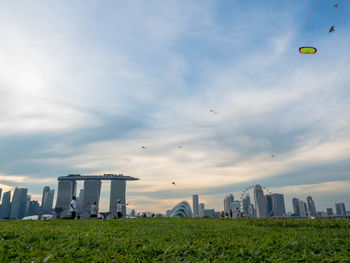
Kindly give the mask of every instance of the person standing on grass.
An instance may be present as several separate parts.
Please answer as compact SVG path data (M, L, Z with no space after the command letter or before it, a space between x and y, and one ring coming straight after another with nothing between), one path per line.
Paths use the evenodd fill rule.
M71 219L75 219L76 217L76 210L77 212L76 205L76 196L73 196L72 200L70 204Z
M93 219L97 219L98 211L97 205L95 201L93 205L91 205L91 209L90 212L91 210L90 218Z
M122 218L123 214L123 204L121 204L121 200L119 198L117 201L117 219L118 219Z

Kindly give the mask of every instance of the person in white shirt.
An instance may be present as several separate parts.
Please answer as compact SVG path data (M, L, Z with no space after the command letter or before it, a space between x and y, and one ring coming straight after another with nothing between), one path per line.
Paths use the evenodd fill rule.
M76 210L77 212L76 205L76 196L73 196L72 200L70 204L71 219L75 219L76 215Z
M123 204L121 204L121 200L119 198L117 201L117 219L122 218L123 216Z
M95 218L96 219L98 214L98 210L96 202L95 201L93 205L91 205L91 212L90 217L91 219Z

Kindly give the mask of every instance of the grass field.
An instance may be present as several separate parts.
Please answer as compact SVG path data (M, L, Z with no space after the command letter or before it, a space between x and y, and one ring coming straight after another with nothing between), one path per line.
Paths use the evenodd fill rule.
M92 261L99 262L130 262L153 261L178 262L178 261L229 262L247 261L254 262L350 262L350 220L261 220L243 219L233 220L223 219L218 220L204 219L163 219L159 218L149 219L112 220L104 220L92 221L84 220L14 221L0 222L0 262L21 262L69 262L73 261L86 262Z

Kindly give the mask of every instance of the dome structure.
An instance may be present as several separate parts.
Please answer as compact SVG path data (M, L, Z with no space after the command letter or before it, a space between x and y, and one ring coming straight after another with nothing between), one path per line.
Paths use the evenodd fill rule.
M178 218L183 218L187 217L191 218L192 216L192 211L191 207L187 201L182 201L174 207L174 208L167 212L167 216L169 217Z

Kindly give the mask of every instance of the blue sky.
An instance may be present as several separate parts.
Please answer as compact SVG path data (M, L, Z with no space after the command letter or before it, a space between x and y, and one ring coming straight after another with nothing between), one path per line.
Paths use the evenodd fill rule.
M349 4L342 0L338 9L331 6L337 1L323 0L312 10L310 36L308 30L308 13L314 1L163 1L40 1L32 2L14 1L3 3L0 12L0 183L3 189L12 189L16 186L28 187L34 199L39 199L44 184L57 189L57 177L71 173L91 174L116 172L138 177L142 180L126 185L131 208L163 212L182 200L191 200L191 195L198 193L207 207L222 209L224 196L232 192L237 198L242 188L258 182L275 192L284 193L288 210L291 206L291 197L305 198L309 194L313 196L319 210L334 206L335 202L344 201L350 208L350 97ZM319 50L316 55L304 56L298 53L298 47L312 44ZM103 188L103 209L108 205L107 183ZM327 33L331 25L335 26L335 33ZM218 114L210 113L213 108Z

